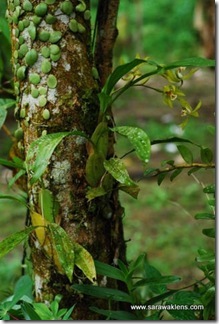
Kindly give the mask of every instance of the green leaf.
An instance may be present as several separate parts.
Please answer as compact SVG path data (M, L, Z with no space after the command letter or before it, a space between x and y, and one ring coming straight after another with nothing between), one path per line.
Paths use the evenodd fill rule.
M213 299L214 302L215 298L215 287L210 287L205 293L202 297L202 299L205 304L209 304Z
M117 132L121 135L126 136L130 142L133 146L137 155L143 162L148 163L150 156L151 146L150 141L147 134L141 129L137 127L125 126L119 126L121 127L116 127L111 130Z
M0 130L3 125L5 121L7 114L7 110L6 109L2 109L0 106Z
M203 189L204 194L205 193L212 194L215 194L215 185L209 185L207 186Z
M12 107L14 106L16 101L13 99L4 99L0 98L0 128L1 128L5 121L7 114L7 109Z
M195 215L195 219L207 219L214 220L215 219L215 215L214 214L206 213L198 213Z
M205 255L209 252L207 250L203 249L198 249L198 254L201 256Z
M188 175L190 175L195 172L201 169L199 168L201 167L193 167L188 171Z
M98 274L112 278L117 280L124 281L125 283L125 278L123 272L119 269L110 265L104 263L99 261L95 261L96 270Z
M86 197L88 200L89 201L90 201L98 197L100 197L106 195L106 192L103 187L99 187L95 188L90 188L87 192Z
M184 170L182 168L180 169L181 168L174 170L171 175L170 177L170 181L172 181Z
M120 185L119 184L118 189L123 191L125 192L134 198L137 199L140 189L138 185L135 184L131 186L126 186Z
M189 305L188 307L187 305L188 309L183 309L183 305L178 305L174 306L179 308L177 309L171 309L172 305L172 302L167 302L166 305L166 309L172 317L176 320L189 321L193 320L197 320L196 316L195 315L194 311L189 309ZM169 304L169 309L168 307ZM186 307L185 305L184 308Z
M198 256L196 259L197 262L215 262L215 254L210 251L211 252L207 252L203 255Z
M203 234L209 237L214 238L215 238L215 228L206 228L208 229L203 229L202 232Z
M51 244L53 251L54 262L58 268L58 270L60 270L68 277L69 281L72 281L72 277L74 268L74 258L75 260L73 246L72 242L67 234L63 228L57 224L53 223L49 223L47 226L48 230L48 235L51 241Z
M118 259L118 265L120 269L126 277L129 273L129 271L127 265L123 262L121 261L123 260Z
M146 62L145 60L139 59L134 59L134 60L128 63L118 66L112 73L108 78L105 85L104 86L102 92L103 92L108 95L109 95L116 84L120 79L134 68L139 65Z
M154 285L167 284L176 283L174 282L178 282L182 279L178 276L162 276L160 277L154 277L142 279L138 281L134 284L134 288L141 287L139 286L144 286L149 284L149 285L153 284Z
M0 165L3 165L9 167L21 169L24 169L23 161L19 159L16 161L9 161L5 159L1 158L0 159Z
M72 319L71 316L72 313L76 305L75 303L65 314L62 319L63 320L67 320L65 321L70 320Z
M21 305L22 312L26 321L27 320L37 321L41 320L41 319L37 313L35 311L32 305L26 302L23 302Z
M208 125L207 128L207 129L211 135L215 136L216 131L216 127L212 125Z
M31 185L32 184L39 180L39 179L45 171L49 162L50 158L58 144L60 143L63 138L70 135L74 135L81 136L87 138L84 133L78 131L75 131L71 132L66 132L54 133L43 136L32 142L27 153L26 160L27 171L32 177L30 181ZM34 160L35 157L35 162Z
M110 160L104 161L104 166L106 170L107 171L120 183L124 185L129 186L135 185L135 182L131 179L125 166L121 160L117 158L111 158Z
M185 161L186 163L191 164L193 163L193 155L191 151L186 146L182 145L178 145L177 147L182 157Z
M144 262L144 277L147 279L153 278L157 278L159 280L162 276L158 269L157 270L154 266L150 265L148 261L146 256L145 255ZM151 291L157 294L165 293L164 292L168 290L167 289L165 284L157 285L158 284L152 285L154 284L149 284L149 289L150 287Z
M20 169L15 175L15 176L10 179L8 184L10 188L13 186L18 179L26 174L26 170L22 169Z
M26 159L27 171L32 175L31 184L35 183L41 176L45 171L49 162L50 158L56 147L61 141L62 139L70 134L70 132L63 132L61 133L55 133L46 135L39 138L36 141L32 142L27 153ZM34 162L32 161L35 156L35 160Z
M50 223L55 222L55 217L57 216L58 208L57 204L58 204L55 200L55 198L50 190L46 189L41 189L39 193L39 204L41 209L41 213L44 218Z
M98 96L100 104L100 111L104 114L109 106L110 106L112 98L111 97L111 96L103 92L102 92L98 94Z
M0 258L1 258L8 253L18 245L29 236L29 234L37 227L31 226L21 231L14 233L6 238L2 241L0 243Z
M146 305L153 305L159 302L164 300L168 297L176 293L178 291L176 290L170 290L164 293L154 297L148 300L147 301L145 304Z
M133 273L139 270L138 268L139 268L145 257L145 254L142 254L138 256L136 260L132 261L129 265L128 274L126 274L126 282L128 282L128 280L132 280Z
M138 320L138 318L135 314L125 311L118 311L108 310L100 309L96 307L90 307L90 310L102 315L104 315L106 316L108 320L113 319L123 321L123 320L127 321L132 320Z
M158 321L162 319L160 315L161 312L159 311L157 312L156 312L151 315L144 318L144 320L151 321Z
M213 206L214 207L216 202L215 199L209 199L208 202L209 206Z
M89 285L83 284L85 285L74 284L72 287L76 290L84 294L92 296L98 298L108 299L111 300L123 302L132 303L132 299L131 296L124 292L116 289L101 287Z
M9 302L8 299L6 301L2 302L1 306L3 306L4 310L3 310L6 317L2 318L1 314L0 317L0 318L5 319L7 318L7 312L13 308L17 303L20 300L25 296L30 296L32 291L32 282L31 278L27 275L23 276L21 276L17 282L14 289L14 295L10 298ZM1 309L0 311L1 313Z
M168 64L170 65L165 65L164 68L165 70L180 67L214 67L215 65L215 60L208 59L200 57L194 57L190 58L187 58L179 61L175 61L175 62Z
M20 203L26 207L27 207L27 201L25 197L16 195L2 194L0 194L0 199L9 199L14 200Z
M169 309L167 308L167 310L175 319L180 320L193 320L197 319L195 315L195 312L189 309L191 304L192 306L195 302L197 305L197 302L198 294L191 291L178 291L174 296L172 299L167 301L166 304L167 307L169 306ZM171 305L175 305L176 309L171 309Z
M42 303L33 303L33 306L36 312L42 321L43 320L54 320L52 312L51 312L46 304Z
M15 107L14 106L16 102L14 99L10 99L8 98L6 99L0 98L0 111L1 109L6 110L9 108Z
M200 151L201 157L202 162L207 164L212 162L213 158L213 153L211 149L207 148L201 148L201 153Z
M55 300L52 301L50 305L50 310L52 311L54 318L58 319L57 318L57 315L59 307L59 303L61 299L59 295L56 295ZM56 298L57 297L59 298Z
M145 170L144 175L146 177L150 177L155 175L159 170L158 168L149 168Z
M171 166L174 166L175 162L174 160L163 160L161 164L161 166L165 166L167 164Z
M14 289L14 294L13 301L17 300L16 301L16 302L22 298L22 297L27 296L31 296L32 298L32 293L33 283L29 275L23 275L25 276L21 276L17 282Z
M5 12L7 8L7 1L3 1L1 2L0 17L0 30L1 34L3 34L6 38L9 43L10 40L10 31L8 22L5 16Z
M88 279L93 283L96 279L96 271L94 261L90 253L78 243L74 242L73 244L74 248L75 258L75 264L78 268L82 269L81 270Z
M162 185L161 184L165 178L167 173L165 172L163 172L159 174L158 173L157 180L158 185Z
M171 302L173 302L179 305L192 305L195 301L196 303L198 296L199 298L199 294L195 292L191 291L177 291L176 294L175 293L172 299L171 297Z

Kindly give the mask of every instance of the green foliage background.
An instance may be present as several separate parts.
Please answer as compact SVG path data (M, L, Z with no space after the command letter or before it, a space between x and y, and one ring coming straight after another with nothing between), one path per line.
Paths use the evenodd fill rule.
M121 56L129 59L134 57L138 53L145 56L148 56L163 63L168 61L172 61L177 59L195 56L199 54L199 43L197 33L193 26L193 17L196 0L179 0L175 1L169 0L158 0L154 1L136 0L121 0L118 18L118 24L119 34L116 46L116 56Z

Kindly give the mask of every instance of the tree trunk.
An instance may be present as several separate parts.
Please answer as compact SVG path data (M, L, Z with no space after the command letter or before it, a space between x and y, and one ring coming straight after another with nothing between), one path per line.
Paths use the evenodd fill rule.
M23 139L18 142L19 154L25 158L30 144L42 135L65 131L84 131L90 138L98 123L99 105L97 94L100 90L97 79L93 76L94 61L91 49L91 30L89 16L89 12L72 10L68 2L67 8L62 7L64 1L56 0L48 0L44 2L39 0L9 0L9 16L12 32L12 42L13 62L15 73L15 89L17 96L16 116L24 134ZM116 187L110 195L101 197L88 202L86 196L89 185L86 180L85 169L88 153L86 149L86 140L79 136L67 136L58 146L52 156L47 169L40 181L31 185L31 174L27 178L27 188L29 204L35 212L40 213L38 195L41 188L48 188L60 204L59 217L59 222L72 240L79 243L90 252L94 259L111 264L119 258L125 260L125 248L121 218L123 211L119 204ZM36 300L45 302L53 300L55 295L59 294L63 295L64 307L69 307L76 303L76 309L73 313L73 319L92 319L99 318L94 314L89 312L90 301L88 297L82 297L74 293L71 288L71 284L66 276L57 273L53 263L45 254L36 237L32 235L30 239L31 255L34 276ZM96 63L105 81L112 67L111 58L107 61L108 67L107 72L101 68L104 57L99 55ZM83 3L76 0L70 0L74 8ZM113 155L112 144L108 146L108 158ZM78 282L82 274L78 272L74 276L74 282ZM109 20L116 17L118 5L113 14L111 10ZM115 41L115 35L108 48L111 52ZM107 1L99 1L105 6L116 1ZM90 2L85 0L86 10L89 10ZM115 19L112 25L116 36Z
M213 59L215 58L215 5L215 1L213 0L198 0L195 7L194 16L194 26L197 31L198 31L200 39L203 52L203 54L206 58Z

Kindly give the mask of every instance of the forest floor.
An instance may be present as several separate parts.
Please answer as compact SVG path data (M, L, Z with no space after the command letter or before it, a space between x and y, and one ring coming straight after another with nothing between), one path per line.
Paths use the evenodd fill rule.
M148 253L149 261L165 275L179 275L183 277L180 287L189 284L202 277L201 272L197 268L195 260L198 248L204 248L213 246L213 242L202 234L202 229L210 226L206 222L194 220L194 214L207 210L207 198L202 191L202 184L206 185L214 182L214 171L200 171L193 177L184 172L171 182L167 178L159 187L154 178L144 179L138 182L141 189L138 200L136 200L124 193L120 194L121 202L125 209L124 223L125 229L125 239L130 241L127 245L127 254L129 261L141 253ZM116 124L123 125L137 126L143 128L149 136L151 140L176 136L182 136L205 146L209 146L214 150L214 139L207 127L215 124L215 79L213 70L198 71L195 76L183 86L190 104L194 107L201 99L202 105L200 112L200 118L192 120L184 131L177 125L182 122L179 109L170 109L163 104L161 95L151 90L136 88L123 95L115 104L113 108ZM0 240L17 230L22 229L25 221L25 209L13 204L9 201L1 201L0 202L0 225L1 231ZM1 260L0 269L1 282L6 282L5 286L1 287L0 298L6 293L3 289L12 289L16 276L20 276L20 261L23 255L20 248ZM165 144L167 145L155 145L152 149L152 155L148 167L159 167L163 159L175 159L180 163L180 158L175 145ZM142 177L144 171L141 164L135 157L133 153L123 159L129 170L131 177L137 181ZM127 141L123 138L119 138L116 147L119 157L131 149ZM6 140L1 131L0 141L1 151L7 152L10 141ZM152 85L161 86L160 80L156 80ZM16 125L9 122L9 127L12 131ZM0 184L0 192L7 187ZM2 177L8 176L5 169ZM193 154L198 157L198 151Z

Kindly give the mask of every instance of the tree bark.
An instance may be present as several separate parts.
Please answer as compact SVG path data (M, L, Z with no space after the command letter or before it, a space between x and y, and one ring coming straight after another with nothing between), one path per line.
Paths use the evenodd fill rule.
M100 90L97 80L93 77L92 70L94 62L91 52L91 32L90 21L84 17L84 13L75 11L69 15L62 12L59 7L64 1L44 1L45 14L38 11L42 1L38 0L31 0L28 8L26 0L9 0L9 19L11 24L13 61L15 76L15 90L17 94L17 101L16 116L24 134L23 139L18 142L19 154L25 158L31 143L44 134L66 131L83 131L90 137L98 123L99 105L97 94ZM88 184L85 177L85 168L88 155L86 148L86 141L80 136L67 136L58 146L53 154L47 169L41 180L34 184L30 185L31 175L27 178L27 188L29 204L33 210L39 213L38 195L41 188L47 188L53 193L60 205L59 218L60 223L71 239L79 243L90 252L94 259L111 264L119 258L125 260L125 246L123 237L122 220L123 211L118 201L118 196L116 188L110 195L87 202L86 195ZM72 291L71 284L66 276L58 274L53 263L45 254L36 237L32 235L30 239L31 255L34 276L36 300L46 302L53 300L55 295L59 294L63 295L63 307L69 307L76 303L76 309L73 313L73 318L79 320L97 319L99 317L88 310L91 302L90 298L80 296ZM111 70L112 48L116 38L114 18L118 9L117 1L115 1L116 6L111 8L110 12L104 12L104 17L108 22L105 31L111 23L114 27L113 36L108 47L110 55L106 57L107 68L103 67L105 58L104 54L96 56L96 62L102 75L101 80L102 85ZM22 44L27 44L27 52L38 53L37 58L33 64L22 51L26 47ZM69 26L70 19L76 19L81 26L81 31L72 31ZM51 55L51 45L58 45L60 57ZM78 282L81 277L81 272L74 274L74 282ZM71 0L74 8L80 3L75 0ZM89 10L90 2L86 0L86 10ZM46 48L50 48L50 55L46 54ZM108 1L99 1L106 6ZM110 143L108 152L113 152ZM100 14L97 19L102 19ZM108 2L112 5L113 1Z
M215 1L213 0L198 0L195 7L194 16L194 26L197 31L198 31L200 39L203 52L203 54L206 58L213 59L215 58L215 7Z
M96 35L95 58L95 63L98 69L100 76L100 81L102 86L103 86L112 70L113 49L118 33L117 26L116 28L118 10L119 8L119 0L99 0L97 13L96 20L96 29L97 35Z

